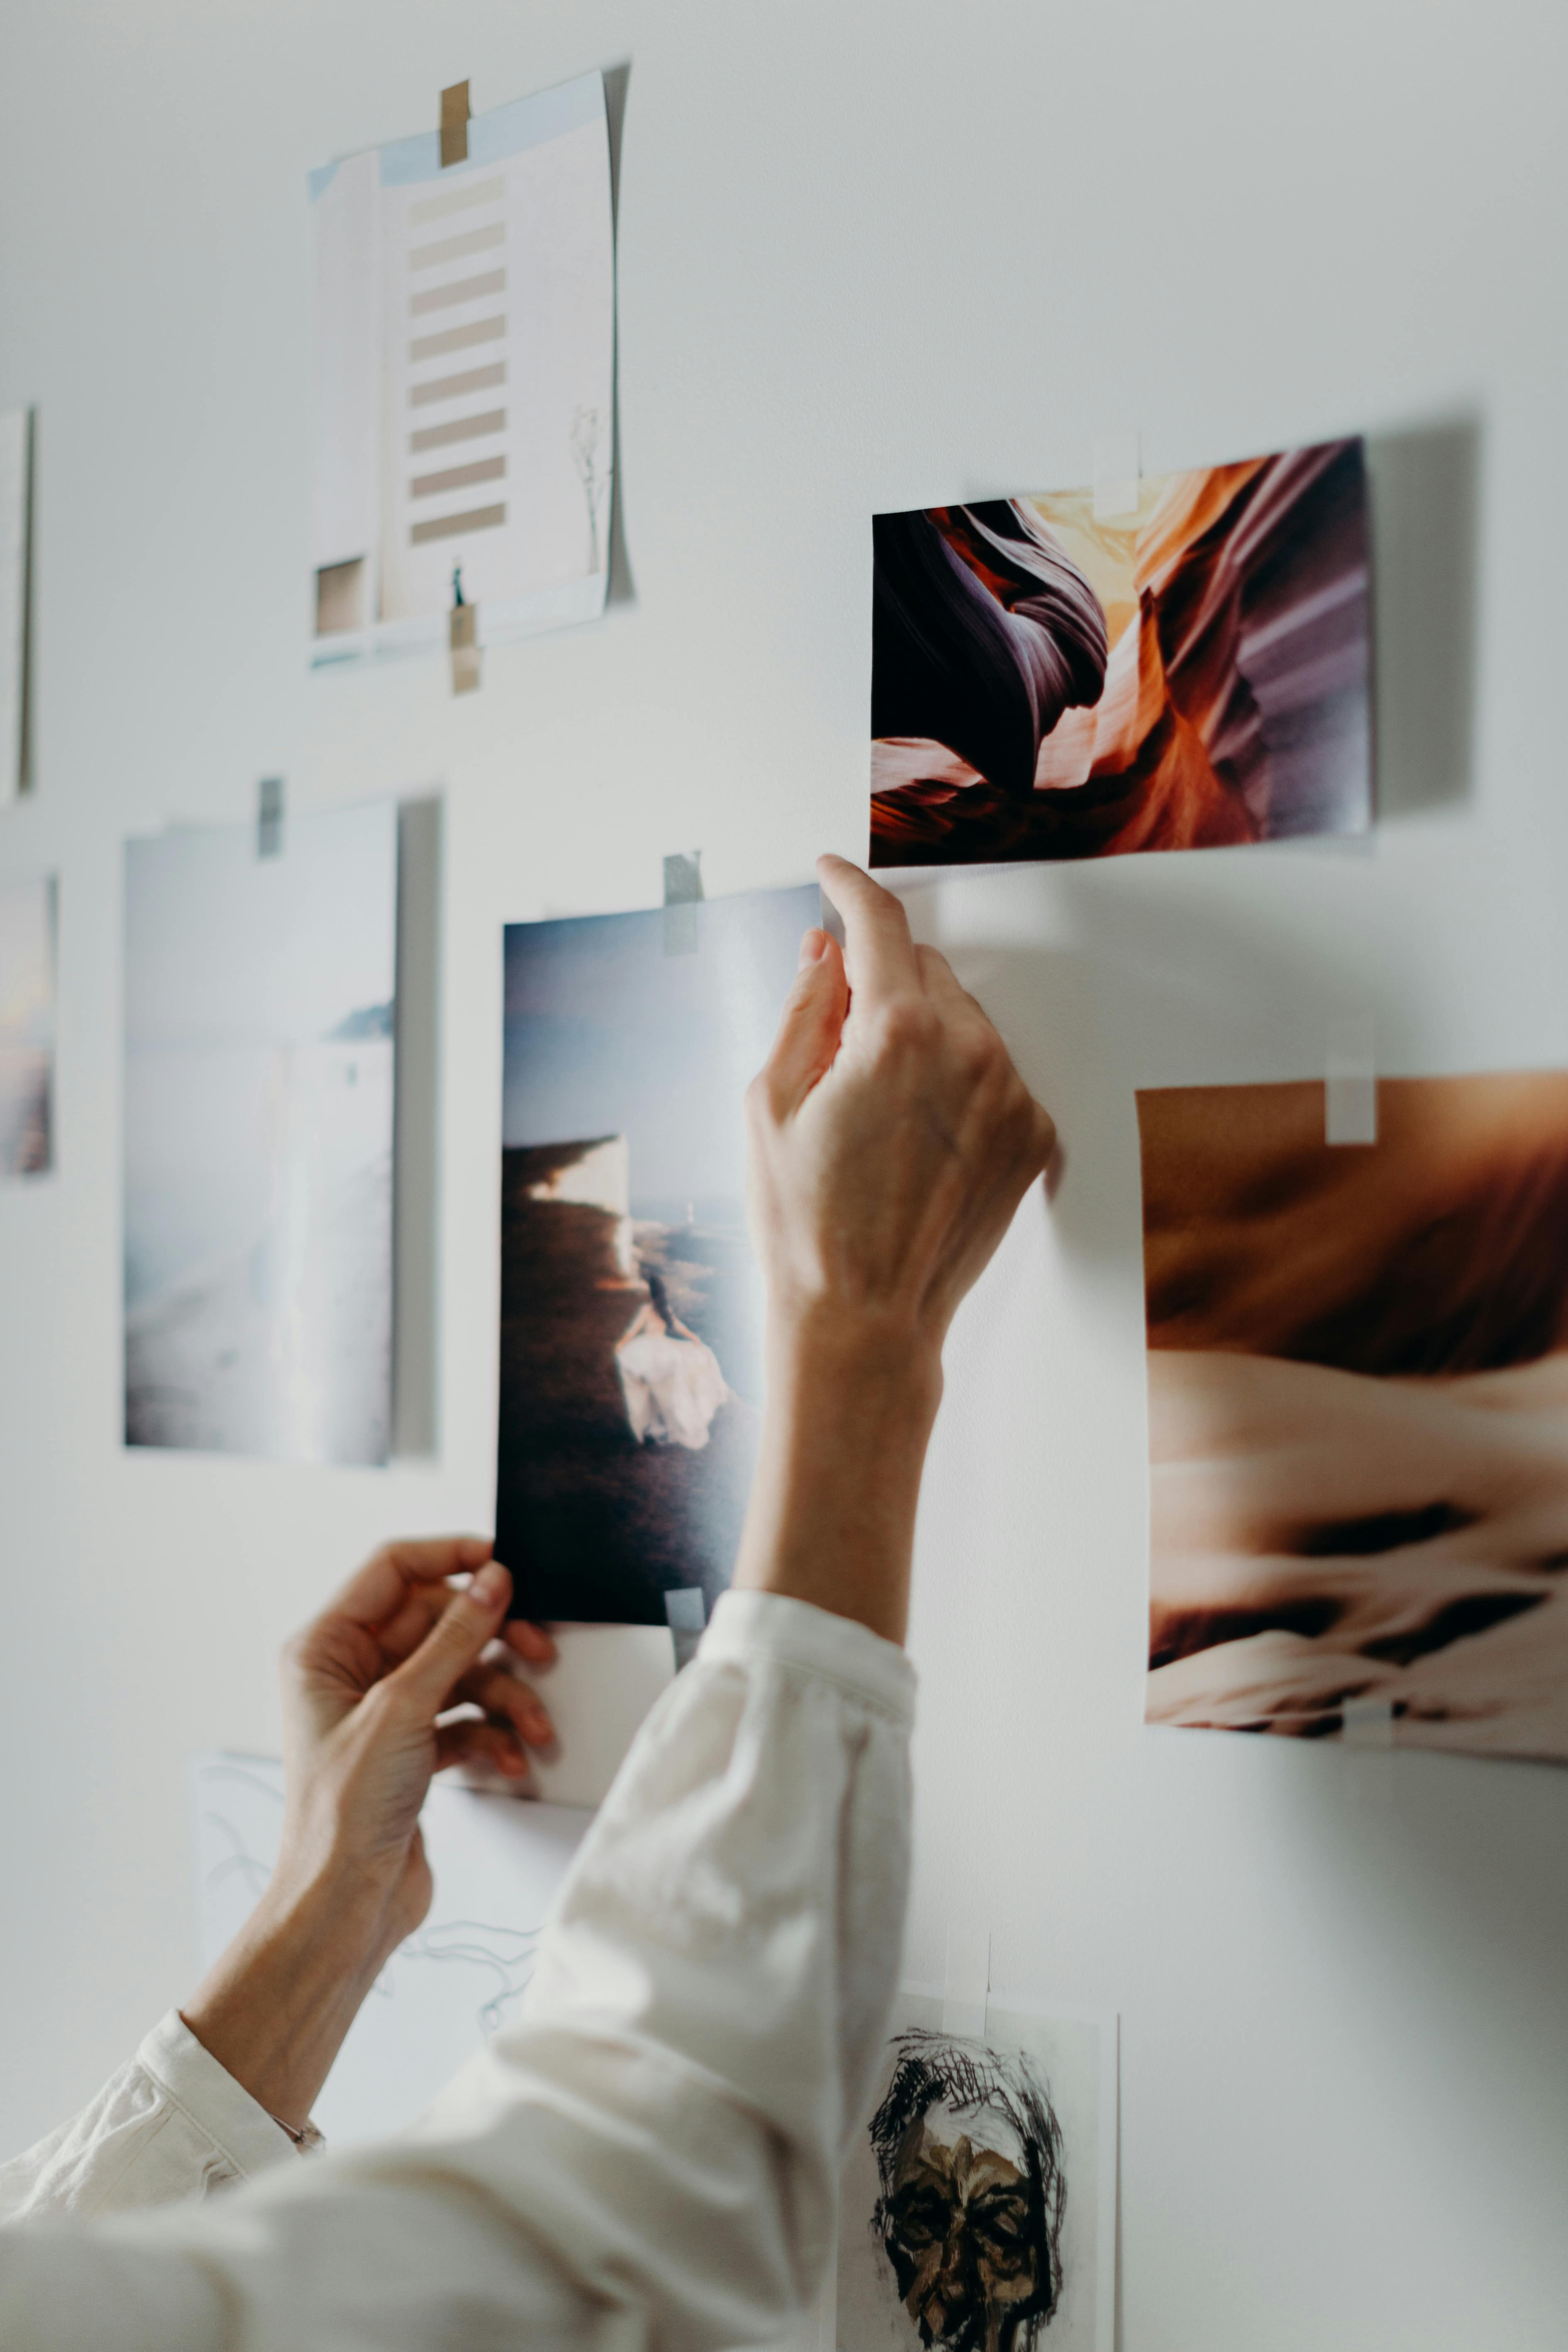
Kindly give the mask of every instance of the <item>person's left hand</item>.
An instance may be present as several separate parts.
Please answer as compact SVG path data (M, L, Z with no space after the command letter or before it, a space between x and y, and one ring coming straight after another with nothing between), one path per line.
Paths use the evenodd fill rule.
M555 1648L541 1627L503 1621L512 1581L481 1538L452 1538L392 1543L378 1552L284 1651L285 1810L279 1859L258 1906L181 2014L198 2040L276 2120L301 2126L363 1998L389 1957L426 1915L433 1889L418 1819L434 1772L457 1762L483 1762L515 1779L527 1774L529 1751L553 1739L549 1717L532 1690L510 1672L500 1643L530 1664L548 1664ZM447 1580L468 1574L461 1591Z
M422 1922L433 1890L417 1821L433 1774L456 1763L483 1764L518 1780L528 1775L530 1748L543 1748L554 1738L550 1718L533 1690L511 1673L495 1643L504 1643L527 1664L547 1664L556 1654L551 1638L536 1624L503 1621L512 1580L482 1538L447 1538L392 1542L374 1555L321 1613L288 1643L281 1661L285 1733L285 1816L278 1874L310 1880L332 1868L364 1879L386 1898L389 1949ZM458 1591L447 1580L467 1572L470 1581Z

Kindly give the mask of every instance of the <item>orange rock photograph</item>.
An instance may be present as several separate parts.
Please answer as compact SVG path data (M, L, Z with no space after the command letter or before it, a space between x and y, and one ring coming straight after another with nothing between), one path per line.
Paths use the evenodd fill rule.
M1369 541L1363 444L1355 438L1127 484L1128 511L1109 516L1090 488L875 517L870 864L881 867L1065 859L1366 831L1373 819Z

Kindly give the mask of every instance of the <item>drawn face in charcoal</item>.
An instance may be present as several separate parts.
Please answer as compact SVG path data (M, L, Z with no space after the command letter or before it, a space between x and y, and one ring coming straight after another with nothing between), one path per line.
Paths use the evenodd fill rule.
M900 2057L887 2097L870 2126L882 2189L872 2224L891 2266L899 2294L924 2345L950 2352L1026 2352L1055 2307L1059 2284L1058 2248L1064 2199L1059 2132L1044 2087L1021 2053L1006 2056L940 2035L912 2032L899 2038Z

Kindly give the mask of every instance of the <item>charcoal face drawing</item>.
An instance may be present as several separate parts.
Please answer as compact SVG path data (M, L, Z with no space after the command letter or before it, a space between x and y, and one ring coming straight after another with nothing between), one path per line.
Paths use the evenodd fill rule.
M1024 2051L1000 2053L978 2043L917 2029L896 2037L893 2079L868 2127L880 2190L870 2222L921 2345L953 2352L1029 2352L1058 2305L1060 2285L1059 2247L1067 2195L1061 2132L1046 2086Z

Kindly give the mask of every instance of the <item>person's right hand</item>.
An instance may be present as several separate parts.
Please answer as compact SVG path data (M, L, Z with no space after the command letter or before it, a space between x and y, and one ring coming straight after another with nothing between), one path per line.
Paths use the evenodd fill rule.
M994 1028L936 950L913 944L902 905L851 863L829 856L817 862L824 887L845 920L847 954L826 931L809 932L772 1055L749 1092L751 1216L775 1318L872 1329L923 1353L938 1354L955 1307L992 1256L1027 1188L1051 1159L1055 1125L1024 1085Z
M772 1056L748 1093L750 1212L769 1291L769 1386L763 1444L734 1581L845 1615L897 1642L904 1637L915 1513L923 1461L942 1389L941 1348L954 1310L994 1251L1025 1192L1050 1159L1056 1130L1018 1076L996 1032L937 951L913 944L901 905L851 864L828 856L817 868L846 924L847 952L822 930L808 932Z

